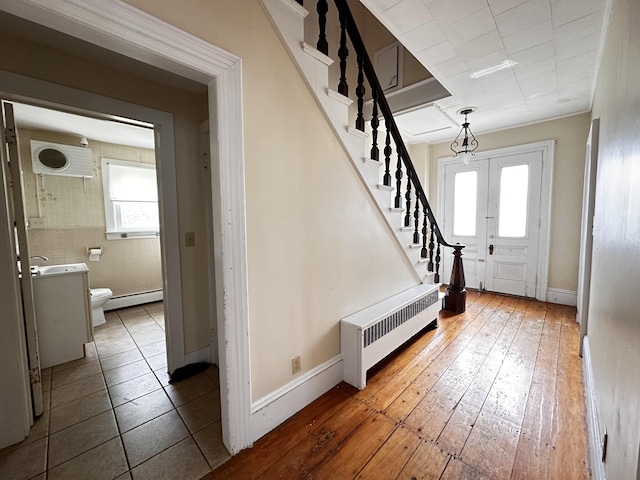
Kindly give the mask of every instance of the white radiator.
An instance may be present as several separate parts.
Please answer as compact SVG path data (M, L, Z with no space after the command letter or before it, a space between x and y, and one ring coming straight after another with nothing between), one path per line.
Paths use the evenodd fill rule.
M441 304L439 300L439 285L421 284L341 320L341 352L344 364L344 381L361 390L366 386L366 371L427 326L435 322L436 327Z

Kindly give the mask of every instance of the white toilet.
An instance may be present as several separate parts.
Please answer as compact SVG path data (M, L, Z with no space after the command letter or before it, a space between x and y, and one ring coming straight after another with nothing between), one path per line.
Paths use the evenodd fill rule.
M93 328L94 327L104 324L106 321L103 309L104 304L112 297L112 291L108 288L92 288L90 291L91 297L92 319Z

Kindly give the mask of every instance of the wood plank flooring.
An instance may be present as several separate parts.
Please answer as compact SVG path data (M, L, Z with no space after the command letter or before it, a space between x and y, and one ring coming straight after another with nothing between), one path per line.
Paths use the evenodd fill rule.
M581 364L578 354L579 334L574 308L487 293L469 292L466 313L459 315L441 314L438 328L418 336L393 355L370 371L367 387L361 392L343 382L290 419L204 478L208 480L221 479L442 479L499 480L503 479L556 480L590 479Z

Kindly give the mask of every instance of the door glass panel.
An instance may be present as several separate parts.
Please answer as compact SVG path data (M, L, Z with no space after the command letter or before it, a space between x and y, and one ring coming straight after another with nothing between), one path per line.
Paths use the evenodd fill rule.
M522 238L526 236L528 199L529 173L529 166L527 164L505 167L501 168L500 183L500 191L498 221L498 235L501 237Z
M477 198L477 171L468 171L466 172L459 172L455 174L454 181L454 192L453 235L460 236L476 236Z

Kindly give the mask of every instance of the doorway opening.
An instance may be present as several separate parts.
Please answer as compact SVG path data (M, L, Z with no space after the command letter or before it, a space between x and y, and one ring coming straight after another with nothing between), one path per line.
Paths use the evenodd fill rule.
M553 155L553 141L549 141L497 150L477 154L469 164L465 165L453 158L439 159L439 185L438 208L446 238L464 244L463 257L466 285L470 288L545 300L547 285L551 182ZM443 263L445 271L450 271L452 264L452 255L445 252Z
M239 58L215 46L150 16L123 2L105 3L98 0L72 0L63 4L36 5L29 1L17 0L2 5L4 11L54 29L56 34L67 33L74 39L101 46L116 55L118 61L124 60L173 74L175 78L180 78L206 85L208 94L208 117L215 120L215 128L211 133L211 178L214 194L213 217L215 236L215 267L218 329L220 370L222 426L224 443L232 454L252 444L251 413L251 385L249 368L248 315L244 172L241 63ZM141 117L133 112L132 105L116 101L109 103L102 97L81 94L93 110L113 112L115 103L121 115L164 125L157 132L162 152L174 152L176 140L172 134L174 118L170 115L137 106L146 113ZM64 88L55 91L40 81L0 71L1 90L32 97L34 90L39 98L80 108L79 101ZM180 272L180 239L177 231L167 235L165 252L174 252L165 261L166 270ZM171 333L169 351L184 349L185 339L184 330ZM166 309L178 305L184 294L179 286L168 291L172 298L165 297ZM162 179L175 185L175 164L162 164ZM164 204L165 213L177 204ZM177 219L177 209L170 213ZM56 19L55 25L51 23L52 14Z

